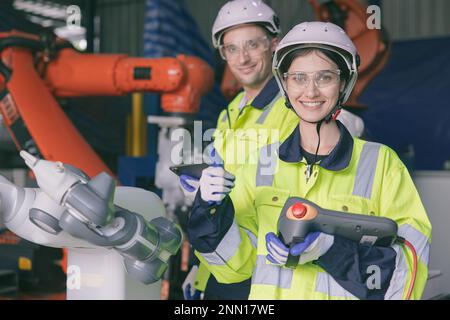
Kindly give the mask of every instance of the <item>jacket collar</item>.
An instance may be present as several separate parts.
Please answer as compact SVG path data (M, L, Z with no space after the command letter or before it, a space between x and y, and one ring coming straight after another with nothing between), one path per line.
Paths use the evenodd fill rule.
M254 99L251 105L256 108L261 109L265 108L276 96L279 92L279 88L276 81L275 77L272 77L267 83L261 91Z
M353 148L353 138L344 125L340 122L336 120L340 133L340 137L337 144L330 154L318 164L323 168L334 171L338 171L347 168L351 160ZM285 141L280 145L279 152L279 157L282 161L292 163L297 163L301 161L303 157L300 146L301 137L299 128L300 124L299 124Z

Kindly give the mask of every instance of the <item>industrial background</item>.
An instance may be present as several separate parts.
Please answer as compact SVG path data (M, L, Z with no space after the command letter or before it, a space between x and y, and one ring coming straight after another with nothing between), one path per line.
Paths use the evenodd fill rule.
M366 4L378 5L381 9L381 19L391 44L391 52L386 66L372 81L360 97L367 109L354 111L364 119L369 138L388 145L398 152L410 169L433 226L430 267L432 271L428 297L450 293L450 258L448 228L450 224L450 199L448 195L450 188L450 104L448 100L450 65L450 0L390 0L360 1ZM118 53L141 57L174 56L179 53L197 54L216 70L216 82L212 90L202 99L198 119L204 120L204 127L211 127L227 100L220 92L218 75L223 71L223 63L211 45L211 28L216 15L225 0L54 0L50 1L12 0L0 5L0 27L7 23L6 3L11 3L31 21L50 28L65 27L67 17L48 14L55 8L63 13L71 5L80 7L82 32L70 35L73 41L83 51L94 53ZM64 99L60 102L68 116L90 144L125 185L144 187L161 194L155 179L160 127L150 117L161 115L159 94L144 94L143 99L143 111L150 121L144 125L144 145L136 154L130 146L131 133L126 120L132 111L132 96ZM283 33L300 22L315 20L314 12L308 0L266 0L279 16ZM6 131L3 127L0 131L1 146L0 165L3 174L16 181L29 181ZM164 29L165 23L186 34L174 40L178 45L153 42L154 30L170 31ZM179 283L186 273L186 257L182 255L170 271L170 277ZM0 280L0 287L14 287L14 277L8 272ZM153 17L158 7L173 14L160 20ZM64 287L61 281L56 284L45 278L46 283L52 283L54 293ZM32 293L39 292L42 288L27 280ZM174 213L182 224L186 222L184 214ZM3 236L2 243L14 242L8 234ZM8 247L0 257L11 256L13 251ZM60 257L60 252L51 252L44 256ZM171 292L172 298L180 298L179 294ZM187 52L177 52L181 46Z
M428 1L412 0L394 0L390 1L380 1L382 23L389 32L391 39L395 41L432 38L450 36L450 22L447 16L450 11L450 2L443 0L432 0ZM134 55L143 54L144 40L137 30L143 30L145 21L145 0L131 0L127 1L113 0L99 0L94 7L101 21L101 26L99 35L102 40L99 51L106 52L124 52ZM307 0L290 1L286 0L265 1L279 14L282 30L287 31L300 21L314 20L314 13ZM199 0L186 0L186 5L199 27L200 32L212 48L210 31L215 17L219 9L226 1L213 0L209 1ZM137 36L129 36L133 34Z

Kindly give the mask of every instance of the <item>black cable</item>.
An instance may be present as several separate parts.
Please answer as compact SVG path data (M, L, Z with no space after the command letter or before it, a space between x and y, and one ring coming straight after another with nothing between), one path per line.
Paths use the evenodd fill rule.
M0 39L0 53L7 48L12 47L20 47L29 49L33 52L45 50L49 50L53 53L53 57L56 56L56 52L65 48L70 48L74 49L71 43L67 42L60 43L54 44L54 42L45 41L45 39L38 40L30 39L22 37L13 36L9 37ZM0 73L4 78L6 84L10 79L12 74L12 70L7 66L3 62L0 58Z
M311 175L311 171L312 171L315 164L317 160L318 153L320 146L320 130L323 120L317 122L316 129L318 136L318 142L316 150L314 155L314 159L312 163L311 164L307 163L307 175L306 177L307 181L308 181Z
M5 49L11 47L24 47L36 51L43 49L44 47L42 43L38 41L30 39L19 37L9 37L7 38L0 39L0 53ZM9 81L12 74L12 70L3 63L2 59L0 59L0 73L4 78L6 83Z
M314 157L313 166L316 163L317 159L317 157L320 145L320 129L323 121L319 121L316 126L316 130L318 135L318 143Z
M7 82L9 81L12 74L12 70L5 65L1 59L0 60L0 73L3 77L6 83Z
M226 111L227 115L227 120L229 129L231 129L231 123L229 110L227 105Z
M13 36L12 37L8 37L6 38L0 39L0 51L2 51L6 48L11 47L23 47L36 51L44 49L44 45L45 44L40 41L21 37Z

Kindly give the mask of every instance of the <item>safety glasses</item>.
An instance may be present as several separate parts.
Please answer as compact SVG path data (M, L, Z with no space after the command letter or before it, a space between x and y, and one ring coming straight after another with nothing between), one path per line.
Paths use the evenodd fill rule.
M340 78L341 71L338 69L335 70L323 70L312 72L294 71L296 72L287 72L283 74L283 78L286 84L287 88L293 89L302 90L308 87L312 78L316 87L319 88L324 88L338 83Z
M230 43L224 44L219 46L219 51L222 58L227 61L234 61L238 59L241 54L241 52L247 54L252 57L255 57L260 55L264 52L268 50L270 46L270 41L267 36L257 38L248 40L244 40L239 43Z

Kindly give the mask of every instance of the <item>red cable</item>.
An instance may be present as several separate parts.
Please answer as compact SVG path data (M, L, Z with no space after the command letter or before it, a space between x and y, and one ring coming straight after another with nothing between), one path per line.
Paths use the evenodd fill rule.
M415 282L417 270L417 254L414 247L410 242L405 239L404 238L404 243L411 251L413 255L413 265L412 276L410 284L406 298L407 300L411 300L410 299Z

